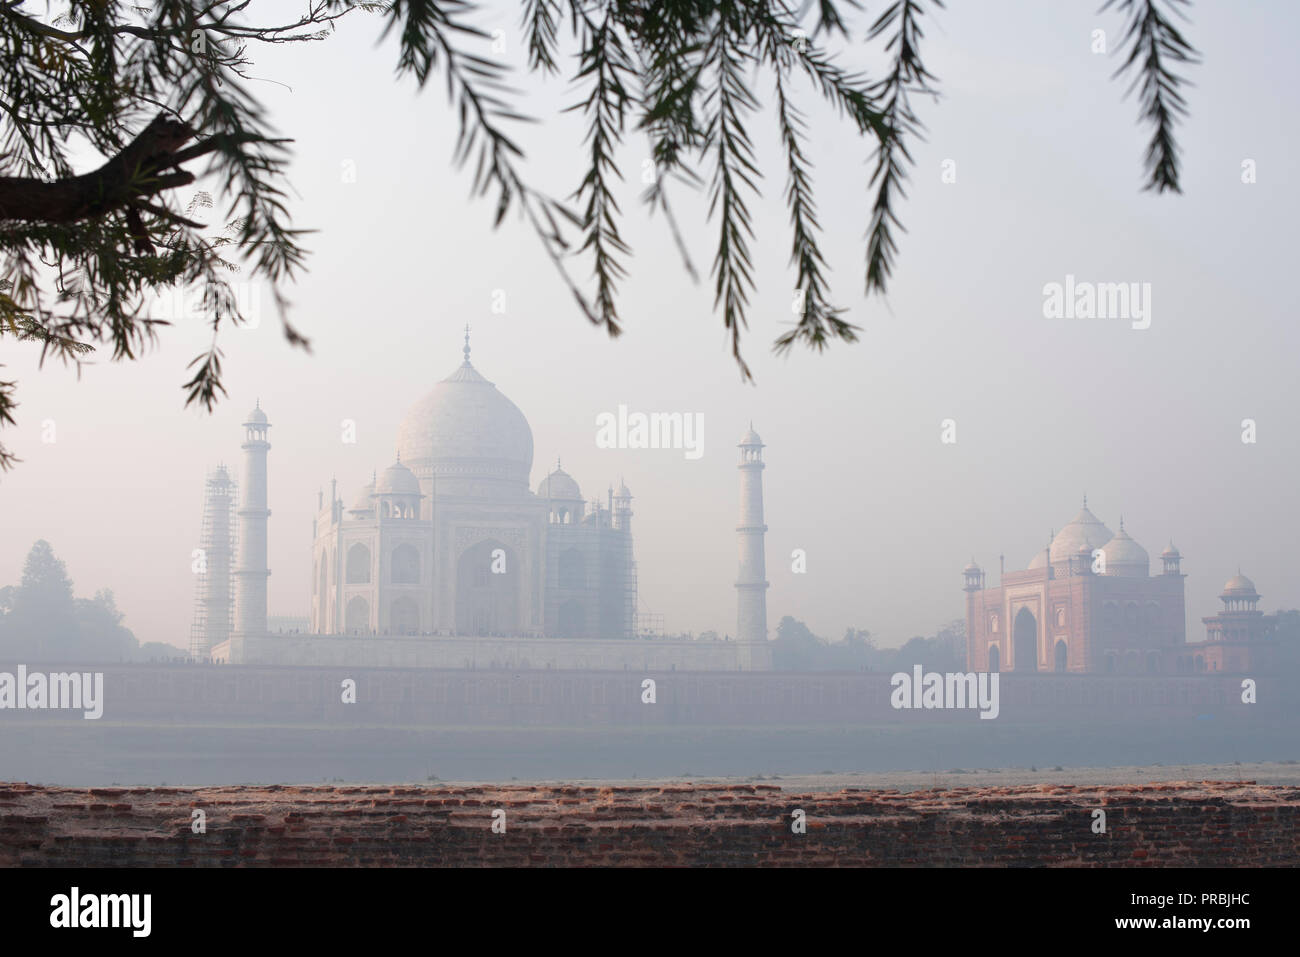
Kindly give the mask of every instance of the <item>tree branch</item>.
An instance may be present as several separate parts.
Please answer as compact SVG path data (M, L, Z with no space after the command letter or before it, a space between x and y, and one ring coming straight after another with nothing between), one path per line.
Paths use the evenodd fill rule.
M140 198L194 182L193 173L182 171L159 175L160 171L199 154L192 149L180 154L179 149L195 135L187 124L160 114L129 144L95 171L79 176L52 182L23 177L0 177L0 219L59 224L71 223L127 206Z

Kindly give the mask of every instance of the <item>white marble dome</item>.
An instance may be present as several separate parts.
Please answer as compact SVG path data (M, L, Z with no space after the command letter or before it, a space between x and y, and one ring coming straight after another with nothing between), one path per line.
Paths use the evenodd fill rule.
M378 479L373 490L375 495L420 495L420 487L418 479L400 460L388 467Z
M1115 534L1104 525L1085 505L1066 526L1061 529L1052 540L1050 547L1050 560L1053 565L1067 562L1078 554L1081 546L1086 546L1090 550L1101 547L1115 538ZM1043 567L1046 563L1042 549L1033 558L1027 567L1031 569ZM1110 561L1109 555L1107 559L1108 565Z
M521 410L472 367L467 359L453 374L436 384L431 392L410 407L397 431L397 444L400 460L421 476L438 475L460 478L489 477L527 484L533 458L533 440L530 428Z
M1150 562L1148 552L1125 531L1121 520L1120 531L1102 547L1105 555L1106 574L1122 577L1148 577L1150 573Z
M551 500L582 501L582 496L578 484L572 477L557 466L555 470L539 483L536 493L539 498Z

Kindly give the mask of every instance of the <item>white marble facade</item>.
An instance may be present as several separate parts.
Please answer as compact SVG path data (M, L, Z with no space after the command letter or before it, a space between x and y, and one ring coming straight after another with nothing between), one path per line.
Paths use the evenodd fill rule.
M631 560L630 495L624 487L593 507L583 501L577 483L558 467L532 491L527 484L533 461L533 436L524 414L470 363L467 335L463 364L411 407L398 428L396 458L346 505L334 486L320 497L313 544L312 632L325 635L405 636L629 638L635 636L635 580Z
M410 408L398 429L394 459L345 504L335 482L320 492L313 532L310 634L271 635L265 630L266 529L266 421L259 408L245 447L247 487L261 490L261 498L240 513L243 541L252 543L236 583L238 599L261 613L244 615L245 626L209 651L212 660L235 663L463 668L647 669L720 671L771 669L771 652L767 641L760 441L752 429L742 443L741 567L738 582L739 640L691 641L639 636L630 490L621 481L602 498L584 499L577 482L557 464L533 490L528 487L534 453L531 429L522 412L472 365L467 331L463 363Z

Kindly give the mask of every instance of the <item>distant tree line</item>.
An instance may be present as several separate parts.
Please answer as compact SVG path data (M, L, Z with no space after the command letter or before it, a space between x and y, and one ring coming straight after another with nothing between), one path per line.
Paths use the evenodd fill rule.
M964 620L955 620L945 625L932 637L915 636L899 648L880 648L867 630L848 628L841 641L832 641L814 634L805 623L790 616L784 616L778 625L772 649L775 669L805 671L842 670L886 672L908 671L918 663L928 671L965 671L966 656Z
M101 589L91 598L76 598L64 562L57 558L48 542L41 540L35 543L27 556L20 584L0 587L0 660L22 663L29 662L64 661L86 663L133 660L178 655L178 648L160 643L148 643L142 647L132 632L122 624L123 615L117 608L111 590Z

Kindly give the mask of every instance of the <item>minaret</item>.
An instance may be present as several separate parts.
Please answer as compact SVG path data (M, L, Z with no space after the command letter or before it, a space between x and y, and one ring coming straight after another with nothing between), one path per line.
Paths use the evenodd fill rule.
M625 638L635 638L638 632L637 609L637 582L631 525L633 513L631 505L632 496L624 481L620 477L620 486L612 497L613 527L620 532L622 541L623 599L624 603L622 629Z
M741 473L740 508L738 527L739 566L737 583L737 639L742 645L740 652L741 667L748 669L765 669L770 666L770 649L767 644L766 590L768 586L765 574L764 536L767 528L764 523L762 485L762 472L764 468L761 449L765 446L751 426L740 445L740 461L738 467Z
M213 648L230 639L233 612L232 575L234 532L233 509L237 499L236 486L225 466L221 465L212 472L206 482L200 543L203 560L200 570L194 622L191 633L190 656L199 659L207 659Z
M267 582L270 572L267 566L267 528L270 512L267 506L267 453L270 447L267 437L269 422L259 403L243 423L245 430L244 454L243 499L237 513L239 526L238 541L238 564L235 571L236 591L234 635L231 644L231 663L243 663L247 639L264 637L267 627Z
M980 660L981 645L985 644L980 630L982 626L982 615L978 614L983 604L983 572L972 557L970 562L963 570L964 585L963 590L966 594L966 626L967 644L966 653L967 669L971 671L988 670Z
M633 513L631 505L632 497L625 483L620 478L620 486L612 497L612 509L615 528L621 530L630 532Z

